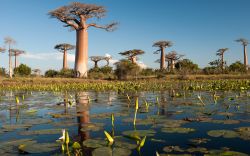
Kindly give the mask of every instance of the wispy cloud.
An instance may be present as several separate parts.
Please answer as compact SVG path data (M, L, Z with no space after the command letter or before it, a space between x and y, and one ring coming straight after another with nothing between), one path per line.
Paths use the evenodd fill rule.
M62 60L63 58L63 54L61 53L55 53L51 52L53 53L26 53L23 55L20 56L23 58L33 59L40 60ZM67 58L69 62L74 62L75 60L75 55L73 54L68 54L68 57Z

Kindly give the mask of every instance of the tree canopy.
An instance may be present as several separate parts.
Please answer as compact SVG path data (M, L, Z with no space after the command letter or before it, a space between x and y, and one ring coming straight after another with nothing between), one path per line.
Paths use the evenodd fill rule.
M65 52L66 51L75 49L75 46L67 43L61 43L63 44L59 44L55 45L54 49L56 49L61 52Z
M243 38L240 38L234 41L239 42L244 46L247 46L249 44L248 40Z

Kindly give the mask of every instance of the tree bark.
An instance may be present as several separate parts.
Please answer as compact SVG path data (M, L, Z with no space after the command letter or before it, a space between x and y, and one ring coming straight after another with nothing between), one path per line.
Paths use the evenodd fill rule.
M134 65L136 62L136 56L132 56L134 57L131 57L131 61Z
M244 63L246 71L248 71L248 64L247 51L246 45L244 45Z
M163 48L161 48L161 56L160 69L162 70L166 68L165 63L165 49Z
M171 71L175 70L174 69L174 61L175 60L171 59Z
M221 57L222 63L221 61L222 65L221 63L222 73L224 70L224 55L223 53Z
M10 45L9 48L9 77L12 78L12 73L13 75L12 69L12 65L11 54Z
M67 52L68 51L64 50L63 57L63 69L68 69L67 60Z
M93 62L95 63L94 68L98 68L98 64L97 63L99 62L95 61Z
M86 28L84 29L76 30L77 35L76 42L76 48L75 65L75 73L76 71L75 77L82 78L87 78L88 60L88 33Z
M15 55L15 68L17 68L17 55Z

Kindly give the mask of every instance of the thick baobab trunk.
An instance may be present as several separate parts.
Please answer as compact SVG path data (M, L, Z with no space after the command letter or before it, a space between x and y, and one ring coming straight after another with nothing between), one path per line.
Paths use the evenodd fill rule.
M98 68L98 64L97 63L99 62L95 61L94 64L95 62L94 68Z
M67 60L67 54L66 50L64 50L63 55L63 69L68 69Z
M18 65L17 60L17 55L15 55L15 67L16 69Z
M76 48L75 65L75 70L76 74L75 77L79 77L80 78L84 77L85 78L87 77L88 63L88 34L87 29L81 29L76 31L77 35L76 42Z
M134 65L136 62L136 56L132 56L134 57L131 57L131 61Z
M106 60L107 62L106 66L109 66L109 60Z
M162 70L166 68L165 63L165 53L164 48L161 48L161 55L160 68Z
M244 45L244 63L246 71L248 71L248 64L247 51L246 45Z
M222 71L224 71L224 67L225 69L224 64L224 55L222 53L221 60L221 67Z
M12 69L12 65L11 54L10 47L9 50L9 77L12 78L12 73L13 75Z
M174 69L174 60L171 60L171 71L175 70Z

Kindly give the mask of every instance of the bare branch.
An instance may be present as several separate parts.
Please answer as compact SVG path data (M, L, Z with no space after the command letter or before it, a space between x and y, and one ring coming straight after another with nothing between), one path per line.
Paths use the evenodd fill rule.
M17 49L10 49L11 55L14 56L18 56L25 53L25 51Z
M243 45L246 46L249 44L249 43L247 39L241 38L234 41L239 42Z
M107 25L101 26L103 25L99 25L95 23L91 23L87 25L87 28L92 27L100 28L101 29L105 29L107 31L113 31L117 28L115 27L119 24L117 22L113 22L113 23Z

